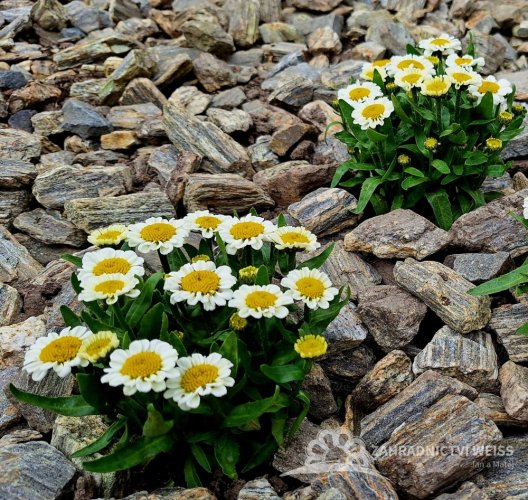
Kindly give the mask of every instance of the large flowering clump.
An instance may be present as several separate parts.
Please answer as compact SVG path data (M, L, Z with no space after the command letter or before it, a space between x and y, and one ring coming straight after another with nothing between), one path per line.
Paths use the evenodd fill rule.
M338 167L332 186L339 185L359 191L359 200L356 212L363 212L369 204L377 215L398 208L411 208L434 216L438 225L446 229L461 215L483 204L486 200L480 188L486 176L501 177L510 165L501 160L501 149L521 131L525 108L513 104L514 89L508 80L482 76L479 71L485 64L484 59L475 57L472 43L467 47L466 54L460 54L461 42L448 34L420 41L418 48L408 47L408 54L365 64L360 75L361 79L338 91L337 95L343 130L335 136L348 146L352 158Z
M63 316L68 328L39 339L27 352L24 367L37 382L53 370L60 378L75 372L80 394L66 398L49 398L11 389L18 399L67 415L103 414L113 423L104 435L75 455L79 457L101 452L119 437L119 445L103 457L83 463L87 470L101 472L128 468L151 459L161 452L172 453L176 481L180 473L189 486L200 484L200 477L220 468L230 479L267 461L286 438L295 432L308 411L309 399L300 385L311 368L312 359L325 355L327 347L324 331L346 301L319 268L329 255L331 248L297 265L297 253L316 250L321 246L314 234L304 228L287 226L280 216L278 226L253 213L239 218L199 211L180 220L156 218L128 226L114 225L96 230L89 237L89 241L100 248L78 257L64 256L79 267L71 281L85 307L79 315L62 305ZM156 252L164 272L149 272L143 258L131 248L141 253Z

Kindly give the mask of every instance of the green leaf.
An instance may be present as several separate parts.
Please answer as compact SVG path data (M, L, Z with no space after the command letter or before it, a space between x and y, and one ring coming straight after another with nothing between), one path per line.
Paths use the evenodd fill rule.
M231 376L235 378L238 368L238 337L235 332L231 332L225 339L220 347L218 351L222 356L232 362L233 366L231 370Z
M79 416L96 415L100 413L96 408L88 404L83 397L79 395L58 397L50 397L33 394L21 390L10 384L9 388L13 396L19 401L48 410L52 411L58 414L66 416Z
M166 434L165 435L152 438L146 437L141 437L132 443L127 444L115 452L95 460L83 462L83 467L86 471L103 473L129 469L135 466L146 462L161 453L170 451L174 443L173 439L170 435Z
M200 445L196 443L192 443L190 446L191 451L196 461L206 472L211 473L212 469L206 454L203 449Z
M90 444L77 451L72 454L72 458L79 458L91 455L104 449L111 443L113 438L117 432L124 427L127 421L126 417L122 417L113 423L98 439L94 441Z
M515 270L470 289L467 293L471 295L489 295L503 291L519 285L528 282L528 265L521 266Z
M465 165L470 166L476 165L480 165L486 163L488 160L488 155L480 151L475 151L470 153L470 154L465 161Z
M179 337L176 332L168 332L160 335L160 340L164 341L170 344L177 351L179 356L183 357L187 356L187 351L184 345Z
M377 132L373 129L369 128L366 132L368 138L372 141L377 143L378 142L383 142L387 140L388 136L384 134Z
M160 333L163 327L164 322L167 322L167 317L164 311L164 305L161 303L157 303L145 314L141 320L137 339L155 339L160 337Z
M255 285L267 285L270 283L269 278L268 270L266 266L262 265L263 266L260 266L257 272L257 275L255 279Z
M297 397L303 404L303 408L302 410L293 423L288 433L288 438L291 439L298 430L304 419L305 419L310 407L310 400L307 394L303 391L299 391Z
M126 321L129 326L134 327L139 324L141 319L150 307L154 291L159 282L163 277L163 273L159 272L150 276L144 284L142 288L141 293L133 302L126 315Z
M408 167L404 169L404 172L416 177L422 178L425 177L424 173L414 167Z
M191 457L188 457L185 462L184 467L184 475L187 487L190 488L194 488L198 487L202 485L200 478L198 475L194 462Z
M522 335L528 335L528 322L527 322L517 329L516 333Z
M147 407L148 411L147 419L143 427L143 436L148 437L155 437L167 434L174 426L174 421L170 420L166 421L160 413L156 409L152 403L149 403Z
M319 269L326 261L334 249L335 243L330 243L325 250L318 255L307 260L303 262L298 263L297 268L298 269L306 268L311 269Z
M437 223L442 229L449 230L453 222L453 217L450 200L445 190L439 190L432 193L426 193L426 197L433 210Z
M82 258L69 254L61 254L61 259L71 263L78 267L82 267Z
M500 177L504 174L507 169L508 168L506 164L494 164L496 165L491 165L487 166L487 176L497 178L495 177Z
M288 226L288 223L284 214L282 213L280 213L277 219L277 227L283 227Z
M300 381L304 379L305 375L304 371L300 367L295 365L272 366L265 364L260 366L261 372L274 382L281 384L288 383L294 381Z
M492 93L488 91L486 93L477 107L477 111L486 119L492 119L494 116L494 108L493 97Z
M60 312L66 326L71 327L82 326L83 323L80 317L76 314L66 305L62 305L60 308Z
M429 178L425 177L420 178L414 177L406 177L401 183L401 185L402 189L406 190L424 183L429 181Z
M360 195L357 207L353 212L357 214L363 212L365 209L376 189L383 183L383 179L380 177L371 177L366 179L363 183L361 188Z
M253 454L247 461L246 464L242 470L242 473L245 473L255 468L268 461L274 454L278 447L275 441L271 439L267 439L262 445L261 444Z
M231 479L236 479L237 477L236 465L240 457L240 448L236 439L225 432L219 439L215 440L214 449L215 457L224 474Z
M403 109L399 100L393 93L391 96L391 100L393 104L396 115L403 121L407 123L413 124L414 123L412 119L407 115Z
M431 162L432 166L437 170L442 173L447 175L451 173L451 171L449 167L445 161L438 159L436 159Z
M76 377L79 388L79 392L86 402L93 407L101 410L105 407L107 402L105 398L105 394L108 386L104 387L100 380L100 374L81 373L77 373Z
M468 39L468 43L466 49L467 54L473 57L475 57L475 47L472 33L473 32L469 31L467 37Z

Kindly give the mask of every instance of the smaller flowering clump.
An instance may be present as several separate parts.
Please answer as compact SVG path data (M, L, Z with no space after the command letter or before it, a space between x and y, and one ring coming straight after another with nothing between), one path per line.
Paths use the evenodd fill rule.
M498 118L499 122L503 125L507 125L513 120L514 116L511 112L505 111L503 111L498 114Z
M439 145L439 141L435 138L431 137L428 137L424 142L424 146L427 150L431 151L435 151Z
M242 285L239 289L234 292L233 297L229 302L229 306L238 310L238 315L242 318L252 317L258 319L264 317L269 318L274 317L281 318L285 318L289 312L286 306L293 303L292 297L283 293L277 285L269 284L271 285Z
M109 331L101 331L99 332L87 337L83 342L79 350L79 356L93 364L105 358L111 352L119 346L119 340L115 332Z
M174 248L180 248L184 243L189 234L190 230L186 221L171 219L167 220L160 217L154 217L148 219L144 222L129 226L127 240L129 246L133 248L137 247L138 251L142 253L158 250L163 256L171 253Z
M106 227L97 229L93 231L88 235L87 240L92 244L99 247L106 246L115 246L120 244L126 239L128 230L127 226L120 224L114 224Z
M248 246L256 250L260 250L265 242L269 241L269 237L275 230L275 226L270 222L265 220L261 217L255 216L250 214L240 218L232 218L221 223L218 228L218 233L226 244L226 249L228 254L233 255L239 250Z
M294 346L295 351L299 354L300 357L309 359L319 357L324 355L327 351L328 345L326 340L323 336L317 335L307 334L309 335L304 335L297 340Z
M78 274L79 280L82 282L91 277L115 274L121 274L125 276L143 276L145 272L143 265L144 260L132 251L128 251L116 250L112 248L103 248L103 249L88 253L83 256L81 268Z
M352 112L352 116L356 122L360 125L361 129L365 130L369 128L375 128L384 123L385 119L389 117L394 110L394 105L388 98L383 97L373 100L364 102L357 105Z

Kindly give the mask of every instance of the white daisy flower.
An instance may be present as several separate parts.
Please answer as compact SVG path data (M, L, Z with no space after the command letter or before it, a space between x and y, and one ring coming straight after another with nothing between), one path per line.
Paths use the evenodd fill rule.
M479 85L482 79L480 75L474 71L465 68L460 66L456 66L452 67L446 67L446 73L452 84L458 89L463 86L475 85Z
M105 300L108 305L114 304L120 296L124 295L133 298L139 297L140 291L134 287L139 283L138 279L131 275L113 274L109 275L91 276L86 278L81 284L83 290L78 296L79 301L86 302L97 300Z
M281 281L281 285L287 289L286 294L304 303L311 309L321 308L326 310L329 306L329 302L340 292L337 288L333 287L328 275L316 269L310 269L306 267L305 268L293 270L285 277Z
M97 229L93 231L88 235L87 240L92 244L96 246L100 246L117 245L124 241L126 238L128 230L127 226L120 224L114 224L109 226Z
M386 118L388 118L394 110L394 107L391 101L387 97L383 97L370 101L357 104L352 112L352 116L356 124L360 125L361 129L366 130L369 128L375 128L383 124Z
M176 272L172 272L168 274L163 288L171 292L170 300L172 304L179 302L185 301L190 305L195 305L200 301L203 305L205 311L213 311L218 306L225 306L234 294L231 288L236 282L236 278L231 273L231 268L227 266L221 266L217 268L214 262L210 261L199 261L184 265Z
M443 54L451 54L455 51L461 50L461 42L457 39L451 35L444 33L441 35L420 41L418 45L423 49L425 55L430 55L436 52L440 52Z
M474 58L473 56L469 55L464 55L450 54L446 60L446 67L462 67L469 70L472 69L479 69L485 65L485 61L483 57Z
M88 366L88 360L81 358L79 352L83 341L93 335L91 331L81 325L73 328L65 328L58 334L55 332L50 332L47 336L38 338L35 344L31 346L26 353L23 368L31 375L33 380L38 381L42 380L50 369L53 369L59 377L63 378L71 373L71 368L78 366Z
M234 291L233 299L229 301L229 307L238 309L238 315L242 318L253 317L259 319L263 317L270 318L272 317L285 318L289 312L286 306L293 303L293 298L283 293L277 285L270 285L242 285L238 290Z
M199 231L204 238L213 238L219 225L223 222L232 218L228 216L213 214L206 210L201 211L198 211L188 214L183 220L188 223L189 227L192 231Z
M109 331L101 331L90 336L83 341L79 351L79 356L83 359L85 359L92 363L96 363L100 360L105 358L108 354L119 346L119 340L115 332Z
M144 260L132 251L128 251L116 250L112 248L105 248L85 254L82 259L82 266L78 273L78 277L81 282L92 276L101 276L111 274L118 274L136 276L143 276L145 272L143 266Z
M178 403L179 408L185 412L196 408L200 405L200 398L206 396L223 397L227 392L227 387L232 387L236 381L230 376L233 364L218 353L213 353L206 356L196 353L188 357L180 358L177 363L176 375L167 380L167 389L164 393L164 397Z
M321 246L314 234L303 227L284 226L279 228L273 233L270 235L270 239L279 250L290 249L313 251Z
M426 57L410 54L403 56L393 56L390 61L391 61L387 68L388 73L393 76L397 73L411 68L422 71L427 74L434 75L435 71L434 66Z
M436 76L427 78L422 82L421 87L421 94L428 96L439 97L445 95L449 90L451 86L451 80L447 76L443 75L441 76Z
M337 95L338 99L343 100L352 106L354 106L358 103L371 99L382 96L383 94L379 86L371 82L363 82L347 86L346 88L339 90Z
M173 249L181 247L184 243L190 232L186 222L182 220L170 219L168 220L161 217L152 217L141 223L134 224L129 226L127 239L128 243L131 247L137 247L139 252L146 253L158 250L163 255L171 253Z
M524 199L523 206L523 217L528 220L528 197Z
M104 369L105 375L101 377L101 382L106 383L113 387L122 386L124 394L129 396L139 392L146 393L151 391L160 392L166 389L166 380L177 375L175 367L178 356L177 351L169 344L158 339L150 340L143 339L131 342L127 350L120 349L113 351L110 357L109 367Z
M419 87L423 81L425 77L429 77L429 74L419 69L412 67L410 67L402 71L398 71L395 75L394 79L394 83L406 91L410 91L414 88Z
M377 66L373 63L365 63L362 68L360 76L363 80L372 81L374 77L374 70L377 70L383 82L387 77L387 66Z
M508 80L504 79L497 80L494 76L489 76L477 83L479 84L469 86L469 91L473 96L477 97L477 102L479 103L487 92L491 93L493 97L493 103L496 105L506 102L507 96L513 92L511 84Z
M269 235L277 229L271 222L267 221L260 217L249 214L240 218L232 218L220 224L218 231L222 239L226 244L227 253L234 256L238 250L250 245L255 250L260 250L264 242L269 240Z

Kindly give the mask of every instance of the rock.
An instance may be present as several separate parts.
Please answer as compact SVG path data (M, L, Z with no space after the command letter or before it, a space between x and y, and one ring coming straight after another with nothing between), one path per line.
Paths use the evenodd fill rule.
M280 83L274 91L268 96L268 102L275 105L282 105L293 108L298 108L306 104L311 101L313 94L313 86L312 82L302 77L296 77Z
M260 34L264 43L268 44L284 42L299 42L303 40L303 38L292 25L282 22L272 22L263 24L259 28Z
M29 280L36 276L42 269L41 265L31 257L26 248L19 244L15 238L5 229L0 226L0 283L8 283L15 287L27 280Z
M86 242L86 236L83 231L79 230L69 222L61 218L60 212L54 211L48 211L41 209L36 209L32 211L22 213L13 221L13 225L18 229L28 234L32 237L44 243L52 245L70 245L76 247L82 247Z
M20 188L31 184L36 176L37 172L35 166L29 162L17 160L2 159L0 162L0 187L12 189Z
M169 101L184 107L189 114L194 115L202 114L207 108L211 102L212 96L199 91L197 87L191 86L182 86L175 90L170 96Z
M65 131L77 134L84 139L95 138L112 130L111 126L107 119L102 116L94 107L89 104L76 99L68 99L63 106L62 110L63 114L63 122L61 128Z
M332 10L338 6L343 0L293 0L292 5L298 9L303 10L309 10L321 12L328 12Z
M356 60L347 60L331 66L327 69L321 72L321 81L324 86L334 90L348 85L351 78L357 79L361 73L364 61Z
M482 392L474 401L483 410L487 417L494 421L499 426L526 426L526 422L520 421L509 415L506 411L501 397L495 394Z
M420 325L427 311L425 304L397 286L385 285L379 285L358 290L358 313L376 342L385 353L395 349L401 348L409 344L418 332Z
M421 260L437 252L446 246L450 240L448 233L439 228L423 217L410 210L398 209L389 213L373 217L363 222L352 231L346 235L344 240L346 250L371 253L380 258L400 258L413 257Z
M62 133L62 124L63 118L62 111L48 111L34 114L31 118L31 122L33 130L36 134L46 137L53 135Z
M398 350L392 351L375 364L373 368L361 379L352 393L353 401L366 410L372 411L395 396L412 383L414 377L412 369L412 363L408 356L402 351Z
M309 51L313 54L337 54L341 52L342 46L339 36L330 26L326 26L316 28L307 38L307 44Z
M475 473L475 463L486 458L486 446L498 445L502 438L502 434L493 422L486 417L480 408L465 397L457 395L447 395L426 410L420 417L405 423L393 432L389 440L375 451L373 456L380 471L401 489L418 498L423 498L454 485ZM425 456L411 453L398 454L391 450L401 449L400 446L405 448L438 449L453 447L446 453L426 453ZM469 451L457 451L464 449Z
M215 108L207 110L207 115L210 121L224 132L228 134L232 134L236 132L247 132L252 125L252 121L249 114L242 110L229 110L231 111Z
M500 369L499 378L501 385L501 397L507 414L517 420L521 421L528 425L528 368L514 363L513 361L507 361Z
M6 391L9 391L8 386L16 376L19 370L15 367L11 367L9 368L0 370L0 433L4 433L8 429L17 424L21 419L21 415L13 404L9 400L6 395ZM5 445L5 435L0 441L0 446ZM39 436L40 439L43 436Z
M318 129L320 133L324 133L329 123L341 119L335 111L330 105L325 102L320 100L316 100L305 105L299 112L298 116L305 121L313 125ZM327 131L330 135L334 133L332 128ZM339 131L342 127L338 127Z
M259 209L272 208L275 204L273 199L258 185L236 174L206 174L196 173L188 176L183 201L185 207L189 212L208 209L223 214L232 214L234 210L245 212L252 208ZM238 193L235 199L233 193Z
M146 19L131 18L120 21L117 25L115 30L129 36L137 40L142 40L148 37L159 33L160 29L154 20Z
M446 257L443 264L453 269L464 278L473 283L479 284L492 279L513 269L513 262L508 252L498 252L489 254L479 253L454 254Z
M481 70L482 74L487 75L496 73L498 69L504 61L505 50L503 44L493 36L479 31L474 31L473 36L473 40L475 51L475 53L480 55L480 57L484 57L486 64Z
M139 144L138 138L134 132L130 131L113 131L108 134L102 135L100 139L101 141L101 148L109 150L125 150L130 148Z
M292 124L283 126L273 133L270 145L271 150L279 156L284 156L302 139L308 134L312 133L313 127L299 121Z
M9 111L12 113L16 113L28 107L36 106L47 101L58 99L61 95L61 91L57 86L45 84L40 82L32 81L26 87L13 91L9 99Z
M279 500L279 497L267 479L263 478L259 478L248 482L243 486L238 495L237 499L240 500Z
M288 112L282 109L261 101L255 100L243 104L242 109L251 115L257 134L271 134L284 127L293 126L291 125L302 123L300 119Z
M298 201L306 194L314 189L323 185L329 183L334 173L333 167L329 166L321 166L311 165L307 162L303 161L291 161L276 165L265 170L261 170L254 175L253 181L271 195L279 207L286 207L291 204Z
M129 168L125 166L107 167L87 167L81 168L70 166L64 166L39 174L35 180L33 187L33 193L39 203L48 208L62 208L65 202L79 198L90 198L122 195L132 190L132 178Z
M194 71L201 85L209 92L213 92L227 86L231 87L237 84L237 77L228 64L210 54L202 53L197 59L193 61Z
M0 89L4 90L7 89L16 89L21 88L27 85L30 80L30 76L25 72L17 70L11 70L5 71L1 70L0 73Z
M151 102L160 109L167 103L167 99L164 94L162 94L151 80L147 78L135 78L127 85L119 101L120 105L130 105L147 103Z
M25 210L29 208L30 197L28 192L23 190L19 190L15 191L0 191L0 225L10 226L15 217Z
M308 395L311 401L309 412L309 416L317 420L323 420L330 417L337 412L338 408L331 390L330 382L324 371L318 364L314 364L302 384L302 388Z
M66 11L63 19L69 19L73 26L81 30L85 33L89 33L98 30L109 27L113 24L111 20L108 12L91 7L78 0L75 0L65 5L64 10Z
M502 159L506 160L518 158L528 155L528 148L527 144L528 134L528 130L524 130L517 136L509 142L507 146L503 150L501 155Z
M163 123L168 136L172 143L181 150L193 152L204 158L203 169L211 173L226 172L235 172L243 175L248 174L251 168L249 158L244 148L221 130L216 125L201 121L175 105L170 103L164 108Z
M54 447L43 441L34 441L25 443L0 445L0 497L14 499L31 498L37 500L43 500L59 497L63 490L73 478L75 473L75 467Z
M344 350L349 350L358 346L367 338L368 332L364 326L352 303L348 303L340 311L338 315L328 326L324 333L324 335L328 343L328 351L329 355Z
M420 299L440 317L449 327L458 332L465 333L480 329L486 326L491 316L490 299L486 296L471 296L466 292L474 286L454 271L439 263L431 261L420 262L410 258L402 262L397 262L394 269L394 277L399 285Z
M180 81L192 71L193 67L191 58L188 54L182 53L184 54L176 54L173 58L167 59L163 59L162 56L158 56L156 60L156 70L152 80L154 84L159 87L168 87L173 85Z
M415 42L412 36L403 24L390 21L382 21L371 26L368 30L366 37L366 41L374 42L377 44L387 48L392 54L399 55L405 55L407 44L415 45Z
M260 5L260 0L228 0L224 7L225 11L229 13L229 23L228 32L232 37L237 46L244 48L249 48L254 45L257 40L259 35Z
M66 218L79 228L89 232L97 228L117 223L128 224L143 220L149 217L164 217L169 218L174 217L175 211L170 201L163 192L153 193L145 192L112 197L90 198L74 199L65 203L64 212Z
M14 322L22 307L22 302L19 294L17 290L6 284L0 283L0 327L7 326Z
M281 16L281 0L260 0L260 19L262 23L267 23L279 21Z
M13 160L30 161L39 157L41 153L41 144L39 139L30 133L21 130L6 128L0 130L0 148L2 152L2 160Z
M489 325L490 330L496 334L498 342L503 345L511 361L518 363L524 363L528 362L528 337L516 333L517 329L528 321L528 307L524 304L508 304L496 308L492 310L492 316Z
M278 156L272 151L270 146L271 140L271 136L264 135L257 138L256 143L248 147L248 151L253 169L257 172L271 167L280 163Z
M23 109L23 110L16 112L8 118L8 124L11 128L23 130L30 133L34 131L33 130L31 119L37 112L34 110Z
M296 203L291 204L288 208L288 214L300 225L305 227L319 236L325 236L336 233L353 226L357 224L362 215L354 215L353 212L357 205L357 200L353 195L342 189L336 188L322 188L313 191Z
M361 420L361 432L360 436L369 448L377 447L388 440L396 429L406 422L419 418L430 407L447 395L461 395L473 400L477 395L477 391L466 384L450 377L445 376L432 371L427 371L421 375L413 382L391 399Z
M211 102L211 107L215 108L232 109L237 107L244 103L247 99L247 98L243 90L239 87L234 88L225 90L220 92L214 96Z
M188 46L196 48L206 53L210 53L220 57L225 57L236 50L233 41L233 37L229 34L225 32L214 16L206 15L195 15L194 18L189 20L182 24L181 29Z
M128 106L113 106L107 116L108 120L113 127L122 129L135 130L145 122L161 118L162 114L161 110L158 107L151 103L147 103Z
M413 364L413 372L418 375L428 370L434 370L448 376L456 378L479 390L487 390L496 386L498 374L497 358L490 333L479 331L473 332L463 335L453 331L449 327L445 326L436 333L431 341L415 358Z
M350 55L352 59L365 59L371 62L378 60L383 58L386 52L386 47L375 42L371 41L367 41L358 44L351 50Z
M37 317L31 317L23 322L7 326L0 327L0 369L5 369L11 367L21 367L23 363L25 354L28 348L33 345L38 338L46 334L46 326L42 319Z
M45 266L50 262L61 258L62 254L75 252L75 248L68 245L57 245L49 246L35 239L24 233L16 233L14 236L17 241L26 248L31 256L42 265Z

